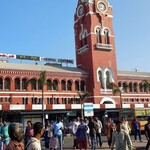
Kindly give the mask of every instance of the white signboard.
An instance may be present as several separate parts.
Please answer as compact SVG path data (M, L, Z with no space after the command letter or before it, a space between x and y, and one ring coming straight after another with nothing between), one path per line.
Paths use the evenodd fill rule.
M84 116L86 117L90 116L94 116L93 105L93 103L84 103Z

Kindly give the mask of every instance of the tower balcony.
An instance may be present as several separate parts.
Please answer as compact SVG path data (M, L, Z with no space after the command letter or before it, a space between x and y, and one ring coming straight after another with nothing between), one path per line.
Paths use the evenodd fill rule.
M96 45L96 49L104 51L111 51L113 49L112 46L113 45L107 44L97 43Z
M77 53L81 55L81 54L86 53L89 49L89 45L87 45L89 44L85 45L79 49L78 48Z

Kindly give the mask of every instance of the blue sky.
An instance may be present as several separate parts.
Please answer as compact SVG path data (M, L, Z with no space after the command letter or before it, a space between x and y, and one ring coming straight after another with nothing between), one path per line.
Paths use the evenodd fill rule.
M73 29L75 8L76 9L77 0L58 0L60 1L52 0L0 0L0 53L17 54L40 56L54 58L75 59L74 31ZM118 70L133 70L136 68L140 71L150 71L150 65L149 60L150 50L149 46L150 40L150 10L149 8L150 4L150 0L139 1L135 0L108 0L113 7L113 23L115 34L115 43L117 54L117 62Z

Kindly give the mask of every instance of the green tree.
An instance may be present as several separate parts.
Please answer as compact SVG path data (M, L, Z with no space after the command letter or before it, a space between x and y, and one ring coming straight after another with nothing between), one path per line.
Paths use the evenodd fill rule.
M127 84L124 84L124 86L119 86L113 82L112 82L108 84L108 87L112 89L113 96L114 95L120 94L119 95L119 96L121 107L122 109L122 93L127 90L128 86Z
M81 118L84 119L83 105L86 99L87 98L88 98L90 94L86 91L82 92L77 91L79 97L79 101L81 105Z

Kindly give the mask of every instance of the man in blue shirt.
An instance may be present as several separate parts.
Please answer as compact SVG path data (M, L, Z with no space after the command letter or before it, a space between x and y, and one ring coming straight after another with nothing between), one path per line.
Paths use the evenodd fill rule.
M54 136L58 138L59 145L60 149L60 150L64 149L62 147L62 137L63 137L62 133L63 135L62 130L64 129L63 124L60 120L59 116L56 121L55 121L53 125L54 129Z
M8 134L9 123L5 122L7 121L5 120L4 119L3 124L1 128L1 132L3 145L4 147L8 145L10 141L9 132Z

